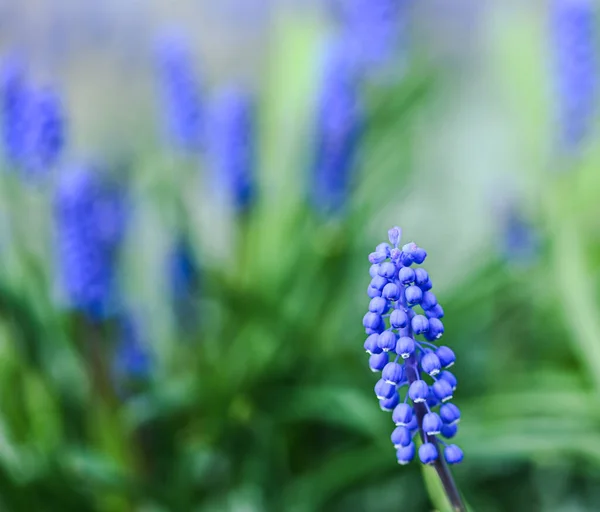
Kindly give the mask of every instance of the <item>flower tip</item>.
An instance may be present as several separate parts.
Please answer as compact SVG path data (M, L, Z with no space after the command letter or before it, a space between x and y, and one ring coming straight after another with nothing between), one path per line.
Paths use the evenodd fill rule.
M405 446L398 448L396 454L398 463L402 465L408 464L414 459L415 453L415 446L413 442L407 445L409 446Z
M459 463L464 459L464 455L461 449L456 445L452 444L445 447L444 452L444 456L448 464L455 464Z
M399 243L401 238L402 232L401 228L397 226L396 226L388 230L388 236L390 243L396 247L397 247Z
M437 460L438 456L438 452L436 446L432 443L427 442L423 444L419 447L419 458L423 464L431 464Z

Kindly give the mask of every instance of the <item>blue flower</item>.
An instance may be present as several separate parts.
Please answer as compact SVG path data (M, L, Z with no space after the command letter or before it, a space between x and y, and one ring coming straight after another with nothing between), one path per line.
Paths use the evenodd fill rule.
M387 352L382 352L380 348L380 353L374 353L370 356L369 360L369 364L370 368L373 372L377 372L382 371L389 361Z
M391 439L393 444L396 449L407 446L412 442L412 436L410 430L404 426L399 426L392 432Z
M393 412L392 418L396 426L405 426L409 425L413 417L413 408L406 403L397 405Z
M415 445L411 442L408 446L400 447L396 452L398 463L403 465L409 463L414 459L415 453Z
M69 307L81 311L93 320L99 320L106 316L111 310L115 292L115 272L118 244L122 236L124 225L124 211L122 199L116 192L104 185L92 169L82 167L71 170L60 175L54 204L58 272L61 288Z
M449 464L453 464L460 463L463 459L463 453L461 449L456 445L453 444L445 446L444 451L444 455L446 460Z
M453 425L459 422L461 414L459 408L455 405L451 403L447 403L442 405L440 409L440 416L444 423L449 425Z
M312 199L317 209L325 214L335 214L342 211L347 201L350 190L351 172L356 159L358 146L362 133L363 118L359 100L358 84L349 58L348 49L341 41L335 41L327 48L321 72L317 102L317 114L315 134L316 140L316 149L311 187Z
M164 122L166 126L166 135L168 139L175 147L189 151L196 151L201 147L202 139L202 111L200 97L200 86L193 68L192 58L188 42L182 34L176 33L165 33L157 40L157 66L160 94L162 102Z
M170 297L174 315L179 326L186 328L193 328L196 324L198 312L196 306L196 294L199 286L200 272L198 267L191 247L186 237L180 234L176 239L174 244L167 256L167 268Z
M377 68L389 63L395 51L406 35L404 30L407 4L406 0L343 0L340 4L340 10L343 36L348 39L352 57L356 67L362 71L368 71L373 68Z
M553 0L551 6L554 66L560 141L565 150L576 150L588 134L594 118L597 92L595 38L595 26L594 3L590 0Z
M24 63L16 56L12 55L4 61L0 70L0 103L2 127L2 139L4 154L11 164L20 164L25 154L26 148L26 123L29 101L29 87L26 76Z
M509 263L520 265L524 265L531 264L540 253L540 239L538 231L534 225L520 212L512 205L506 211L501 213L501 225L502 233L500 250L505 260Z
M374 388L383 410L388 410L391 403L398 402L392 412L392 420L397 427L392 434L392 442L397 450L397 461L403 465L414 459L415 449L411 432L419 433L422 443L418 451L421 462L425 464L436 464L442 453L448 463L453 464L461 461L464 455L456 445L446 445L442 437L449 439L456 435L460 411L451 401L457 378L446 369L454 364L455 354L448 346L438 346L432 343L444 334L443 311L431 289L432 283L429 274L422 268L412 268L414 264L421 265L428 254L414 243L407 244L399 248L401 233L400 228L393 228L388 232L392 247L387 243L378 245L373 253L369 254L371 282L369 286L369 297L373 294L372 290L381 291L369 304L369 311L362 321L368 336L364 348L371 356L369 364L373 371L382 371L381 378Z
M35 173L43 172L54 166L59 159L65 143L65 117L60 97L52 89L44 88L31 94L29 110L27 121L26 167L28 172Z
M215 193L225 195L237 212L246 211L251 205L256 194L255 157L256 131L255 126L255 111L254 102L250 94L245 89L229 87L220 91L211 104L209 115L209 123L210 128L207 132L207 148L209 163L212 173L212 186L216 188Z
M150 369L150 357L142 342L141 329L141 324L129 312L120 318L119 333L119 338L114 365L114 369L118 378L134 378L138 379L146 377Z
M438 456L438 450L436 445L430 442L426 442L419 447L419 458L423 464L431 464L437 460Z

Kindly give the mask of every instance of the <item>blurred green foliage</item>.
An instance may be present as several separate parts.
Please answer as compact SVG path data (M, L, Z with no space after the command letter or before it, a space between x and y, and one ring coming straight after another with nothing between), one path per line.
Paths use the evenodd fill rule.
M394 223L429 251L428 265L446 312L446 343L456 351L459 385L455 402L464 410L458 438L466 460L454 469L455 479L474 511L597 510L600 499L600 324L598 301L600 250L598 147L593 146L577 159L548 158L547 114L538 96L542 75L521 73L540 57L535 48L540 35L516 24L513 44L499 45L496 73L505 81L508 105L527 119L515 129L528 163L522 176L496 172L493 167L468 166L458 174L455 158L445 152L457 135L440 136L439 130L451 132L461 122L435 128L436 116L454 117L445 102L461 79L442 66L419 64L408 69L401 80L371 82L364 89L369 122L346 216L325 220L312 212L306 201L314 75L324 28L311 19L279 19L270 47L269 68L261 87L259 204L246 217L237 219L212 209L195 163L149 144L127 164L134 208L120 274L127 301L142 312L147 346L155 361L149 379L112 385L109 366L115 351L115 328L110 322L98 328L56 306L53 275L51 183L33 187L4 172L2 176L0 298L0 509L31 511L282 511L286 512L432 510L418 463L399 469L389 439L392 425L389 415L380 411L372 390L375 380L367 368L360 322L367 303L368 253ZM203 269L197 333L180 330L166 301L163 260L174 233L184 223ZM518 202L541 239L537 252L527 261L514 261L502 251L502 214L489 206L504 192L493 180L519 181Z

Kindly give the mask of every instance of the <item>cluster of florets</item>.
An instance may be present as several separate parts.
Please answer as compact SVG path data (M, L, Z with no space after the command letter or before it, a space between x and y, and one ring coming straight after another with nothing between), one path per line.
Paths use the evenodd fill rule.
M18 58L14 57L5 61L0 72L0 112L4 154L12 165L30 174L39 174L50 169L58 163L65 144L65 128L66 124L63 104L60 96L50 88L46 87L39 89L31 86L25 71L25 66Z
M118 378L143 378L147 376L151 369L151 361L150 356L144 345L142 326L138 319L128 311L125 311L119 319L119 342L116 351L113 370Z
M255 113L254 100L249 92L243 88L231 86L221 90L210 104L209 119L210 129L206 135L208 157L213 175L213 183L215 190L220 191L226 195L228 200L237 212L242 212L248 209L254 200L255 190Z
M202 140L202 107L198 81L193 66L192 56L188 42L182 34L169 32L162 35L157 44L157 59L160 91L162 99L166 129L166 135L171 143L178 148L191 151L199 150Z
M29 121L31 125L28 132L28 150L26 166L29 172L38 173L49 169L56 165L61 155L65 142L65 116L61 98L56 92L49 88L43 88L32 94Z
M24 64L14 56L4 61L0 70L0 116L2 128L2 135L3 151L7 159L13 164L20 162L25 152L25 140L26 130L24 124L26 117L28 95Z
M315 132L315 143L314 178L312 194L315 205L322 213L335 214L342 210L348 198L352 169L356 159L363 128L363 119L359 93L359 87L347 41L343 39L332 41L326 49L321 71Z
M551 7L552 32L554 47L555 84L557 91L558 119L561 132L561 142L569 149L576 149L589 133L593 125L598 85L596 69L595 20L595 6L593 0L552 0Z
M388 231L390 243L382 243L369 256L371 281L367 291L370 298L369 311L363 318L363 325L368 335L363 348L370 354L369 366L373 372L382 372L381 378L375 386L375 393L383 410L392 411L392 418L396 426L391 436L399 464L405 464L413 460L416 450L413 438L418 432L423 442L418 451L420 460L427 465L438 460L438 443L442 443L445 460L451 464L460 462L464 455L458 446L444 443L439 436L449 439L456 435L460 416L459 408L450 402L458 380L447 369L454 364L455 356L450 348L432 343L444 334L443 321L444 311L431 290L432 284L426 269L411 267L424 263L427 253L412 242L400 248L401 228L395 227ZM401 403L401 388L407 388Z
M357 65L362 71L369 71L390 63L395 51L404 38L403 30L405 26L403 22L407 17L408 2L393 0L347 0L339 3L339 12L342 23L342 32L349 43L351 54Z
M60 175L55 198L56 245L61 289L69 306L84 313L93 319L100 319L108 313L114 300L116 263L118 246L123 233L125 217L123 199L120 193L105 185L91 168L84 167L72 169Z
M193 327L197 321L196 300L197 291L200 284L200 268L197 262L190 242L184 234L178 234L167 256L167 270L170 300L174 316L178 325L185 329Z

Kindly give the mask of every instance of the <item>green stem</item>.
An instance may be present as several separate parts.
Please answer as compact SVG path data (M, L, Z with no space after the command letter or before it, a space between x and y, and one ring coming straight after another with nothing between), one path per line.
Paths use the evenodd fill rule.
M436 461L431 465L435 470L442 485L446 495L454 512L467 512L467 508L462 499L459 491L455 483L452 475L445 461L438 442L435 436L429 436L423 430L422 426L424 417L427 412L427 409L424 403L415 403L414 405L420 437L423 443L428 442L434 444L438 453ZM409 386L415 381L420 379L417 360L414 352L406 361L405 366ZM406 309L406 300L403 293L400 300L402 307ZM414 337L410 324L408 325L406 335Z
M454 512L467 512L467 509L461 497L452 475L445 461L438 442L435 436L429 436L422 430L423 418L428 411L423 403L415 403L414 407L419 427L419 432L422 442L428 442L434 444L438 452L438 456L435 462L431 465L436 472ZM419 379L416 358L414 354L406 361L406 367L409 384Z

